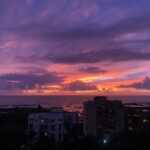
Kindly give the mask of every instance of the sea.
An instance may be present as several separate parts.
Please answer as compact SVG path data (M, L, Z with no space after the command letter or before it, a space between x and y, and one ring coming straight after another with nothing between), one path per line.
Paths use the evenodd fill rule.
M36 107L39 105L43 106L44 107L49 107L47 108L54 106L60 106L64 107L65 110L75 111L77 110L82 111L82 105L84 101L92 100L95 96L91 96L85 95L87 96L75 95L61 95L45 96L41 96L37 95L39 96L0 96L0 105L1 109L3 106L4 108L9 107ZM110 100L122 100L123 103L146 103L150 104L150 96L143 96L140 95L136 96L108 96L106 97Z

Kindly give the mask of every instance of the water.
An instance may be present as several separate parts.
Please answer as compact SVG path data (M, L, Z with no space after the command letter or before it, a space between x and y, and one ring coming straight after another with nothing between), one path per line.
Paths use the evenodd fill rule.
M88 100L92 100L94 96L0 96L0 103L1 107L3 105L57 105L78 104L82 104L83 102ZM112 100L116 99L118 100L122 100L124 104L125 103L136 102L134 103L142 102L146 102L150 103L150 96L108 96L108 99Z
M37 107L37 105L42 105L42 107L49 108L53 106L61 106L67 111L78 111L82 116L83 107L82 103L85 101L90 100L92 100L94 96L0 96L0 108L16 107ZM122 102L124 103L144 103L150 103L150 96L108 96L108 99L113 100L115 99L124 101Z

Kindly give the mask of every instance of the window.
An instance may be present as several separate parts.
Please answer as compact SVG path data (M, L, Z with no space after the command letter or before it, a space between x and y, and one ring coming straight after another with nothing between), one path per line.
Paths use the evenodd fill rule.
M51 121L51 131L55 131L55 120L53 118Z
M53 134L51 134L51 139L55 140L55 135Z
M33 125L31 124L29 124L29 129L32 129L33 127Z
M61 141L61 133L59 133L59 135L58 140Z
M61 131L62 125L62 120L60 118L58 121L58 130Z
M59 131L61 131L62 125L63 124L59 124L58 129L59 127Z

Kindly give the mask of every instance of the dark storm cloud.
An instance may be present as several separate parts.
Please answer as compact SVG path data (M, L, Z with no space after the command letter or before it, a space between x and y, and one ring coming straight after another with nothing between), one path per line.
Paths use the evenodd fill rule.
M107 71L98 67L86 67L88 68L83 68L79 69L80 72L91 73L103 73L107 72Z
M93 25L87 22L86 21L82 23L75 26L72 21L69 27L65 27L68 25L62 24L57 19L59 18L54 17L50 20L43 20L43 22L31 22L31 23L20 26L13 27L6 29L10 31L8 32L13 32L14 34L19 35L23 38L26 37L30 38L29 37L37 39L50 40L60 40L58 39L64 40L81 39L85 38L87 39L96 38L100 38L105 39L105 38L109 39L125 33L146 31L150 29L150 13L146 13L138 16L133 15L135 16L125 18L113 24L106 27L100 25L99 22L101 21L98 21ZM52 23L53 21L54 25ZM65 26L60 26L63 25Z
M56 75L50 74L51 73L43 74L39 74L41 75L35 74L30 74L32 73L27 74L26 72L26 74L18 73L13 73L11 74L5 74L0 76L0 88L3 89L25 89L26 87L31 88L35 87L36 83L38 85L42 85L54 83L58 83L62 81L62 78Z
M150 90L150 78L149 77L145 77L145 79L144 80L140 82L136 82L132 84L128 85L122 85L118 87L122 88L130 88L141 89Z
M58 30L54 29L48 25L42 25L42 23L35 25L34 23L32 24L21 27L22 28L13 29L13 32L23 35L23 39L24 37L40 40L41 46L47 46L45 54L41 54L37 53L37 54L25 57L23 56L16 56L19 60L27 62L42 61L48 61L56 63L76 64L77 63L92 63L104 61L110 61L114 62L121 61L144 60L150 60L150 52L141 49L149 44L150 38L148 37L145 39L136 39L137 37L132 38L134 39L121 39L121 37L129 33L133 33L134 34L138 33L149 32L150 26L150 13L148 13L143 15L129 18L123 19L117 23L107 27L93 26L89 28L88 25L72 27L66 29L65 27ZM53 49L48 46L50 42L53 43L54 41L60 45ZM87 52L83 52L85 47L90 47L90 50ZM119 39L119 41L114 41L115 37Z
M148 51L137 50L129 48L127 49L128 48L119 47L121 48L116 47L116 49L100 49L93 49L87 52L83 52L84 50L77 51L70 53L68 51L68 55L67 53L58 55L48 54L44 56L35 55L30 57L18 56L15 58L21 62L28 62L26 63L41 61L57 63L71 64L86 63L93 63L109 61L110 62L135 61L149 61L150 59L150 52ZM32 57L34 59L29 59Z
M107 61L115 62L124 61L144 60L150 60L150 52L144 52L128 50L118 49L113 49L109 50L95 50L85 53L80 52L73 54L67 54L63 56L58 56L52 57L48 55L43 59L48 59L53 62L58 63L74 64L79 63L93 63Z
M89 90L87 91L92 90L97 90L96 86L92 85L79 81L75 81L69 84L64 86L64 90L73 91L86 91Z

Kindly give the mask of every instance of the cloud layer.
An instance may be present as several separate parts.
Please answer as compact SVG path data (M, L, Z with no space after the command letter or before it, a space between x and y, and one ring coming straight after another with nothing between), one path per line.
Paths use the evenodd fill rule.
M108 0L42 0L6 0L0 0L0 22L1 20L0 29L0 90L11 90L18 89L22 90L27 87L30 89L38 84L43 90L50 88L45 88L46 85L51 88L58 87L62 90L79 91L102 89L112 89L112 91L117 91L118 93L124 89L124 93L127 93L127 87L132 87L136 89L145 89L149 90L147 83L149 83L149 79L148 77L142 82L137 82L150 74L149 68L150 56L150 13L149 8L150 2L147 0L114 0L116 1Z
M91 85L80 81L75 81L71 83L64 86L64 90L73 91L89 91L93 90L93 91L97 90L96 86Z
M125 88L132 88L139 89L150 90L150 78L149 77L145 77L145 79L144 80L140 82L136 82L132 84L126 85L122 85L118 87Z
M10 74L5 74L0 76L0 89L8 90L13 89L11 90L20 89L24 90L27 89L35 89L36 87L37 84L39 87L43 85L53 84L56 83L60 83L62 80L62 78L56 75L46 73L42 74L36 74L30 73L26 74L18 73L14 73Z
M103 73L107 72L107 71L98 67L96 67L92 66L94 67L81 68L78 70L85 73Z

